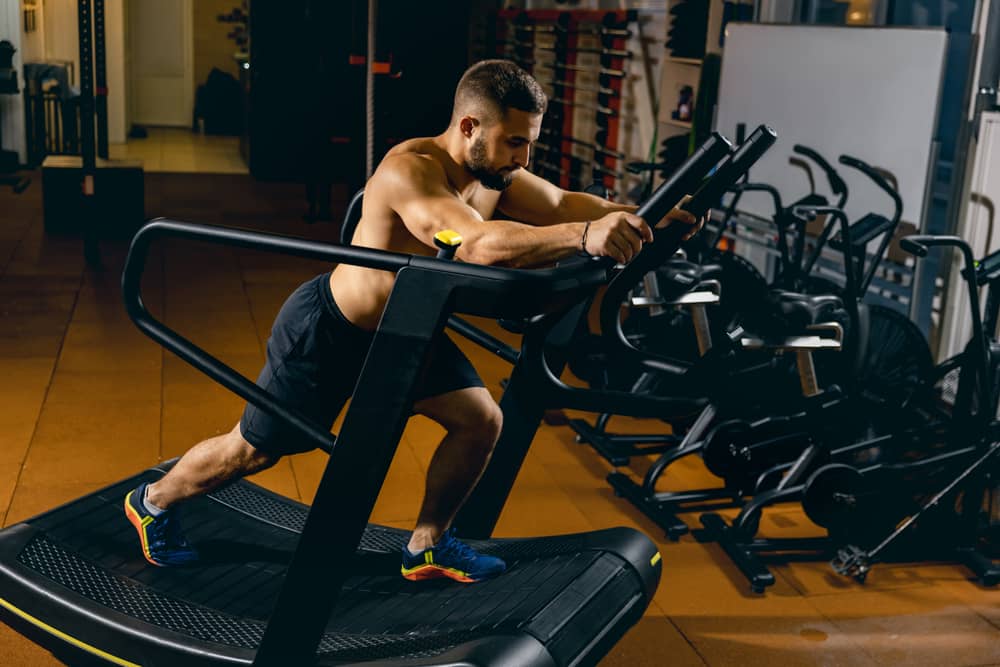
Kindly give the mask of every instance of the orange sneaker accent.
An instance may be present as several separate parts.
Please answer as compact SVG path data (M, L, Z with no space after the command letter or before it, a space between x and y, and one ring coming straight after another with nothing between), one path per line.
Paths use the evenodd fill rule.
M439 578L448 578L461 583L477 583L477 580L469 577L465 573L455 569L448 568L433 564L425 564L409 569L401 568L402 576L406 579L412 581L417 581L434 579Z
M134 492L134 490L127 493L124 503L124 507L125 513L129 521L136 529L139 534L144 558L150 563L159 567L161 565L152 559L149 551L148 540L146 532L146 526L152 521L152 517L141 518L136 512L129 501Z

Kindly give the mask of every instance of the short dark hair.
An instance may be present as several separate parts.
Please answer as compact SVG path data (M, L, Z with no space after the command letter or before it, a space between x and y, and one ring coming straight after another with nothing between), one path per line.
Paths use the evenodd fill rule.
M500 59L480 61L466 70L459 82L455 94L452 123L470 111L475 111L490 121L502 118L510 108L533 113L544 113L547 106L547 96L538 82L527 72L512 62Z

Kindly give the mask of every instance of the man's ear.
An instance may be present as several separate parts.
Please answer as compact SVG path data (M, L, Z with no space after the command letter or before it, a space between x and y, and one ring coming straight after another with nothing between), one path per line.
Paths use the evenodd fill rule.
M480 124L479 120L471 116L464 116L460 121L459 125L461 133L467 138L471 138L474 131Z

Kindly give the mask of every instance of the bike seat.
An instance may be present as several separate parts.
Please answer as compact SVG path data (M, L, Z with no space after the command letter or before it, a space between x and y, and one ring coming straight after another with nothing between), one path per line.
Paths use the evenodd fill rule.
M786 210L791 210L798 206L822 206L828 204L826 197L815 193L811 193L804 196L789 206Z
M747 317L744 325L747 330L766 339L782 339L789 336L803 335L813 326L821 323L834 322L844 324L849 320L840 297L832 295L811 295L781 290L771 290L768 294L765 304L751 316Z
M664 302L675 302L688 292L693 290L706 281L717 279L722 273L722 267L717 264L700 264L682 259L671 259L666 262L657 270L658 284L660 292L660 299Z
M679 286L693 286L705 280L720 278L723 270L720 264L700 264L684 259L676 258L667 261L656 270L662 282L675 283Z
M839 296L831 295L811 295L781 290L773 290L770 295L769 300L775 309L776 314L792 327L799 329L815 324L839 319L843 309L843 302Z

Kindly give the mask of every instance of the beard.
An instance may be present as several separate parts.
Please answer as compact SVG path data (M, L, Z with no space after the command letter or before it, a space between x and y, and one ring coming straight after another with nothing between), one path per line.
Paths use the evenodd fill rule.
M513 168L503 168L499 170L492 169L487 158L485 142L479 137L471 146L469 158L465 165L468 172L481 182L484 187L497 191L502 191L509 187L512 181Z

